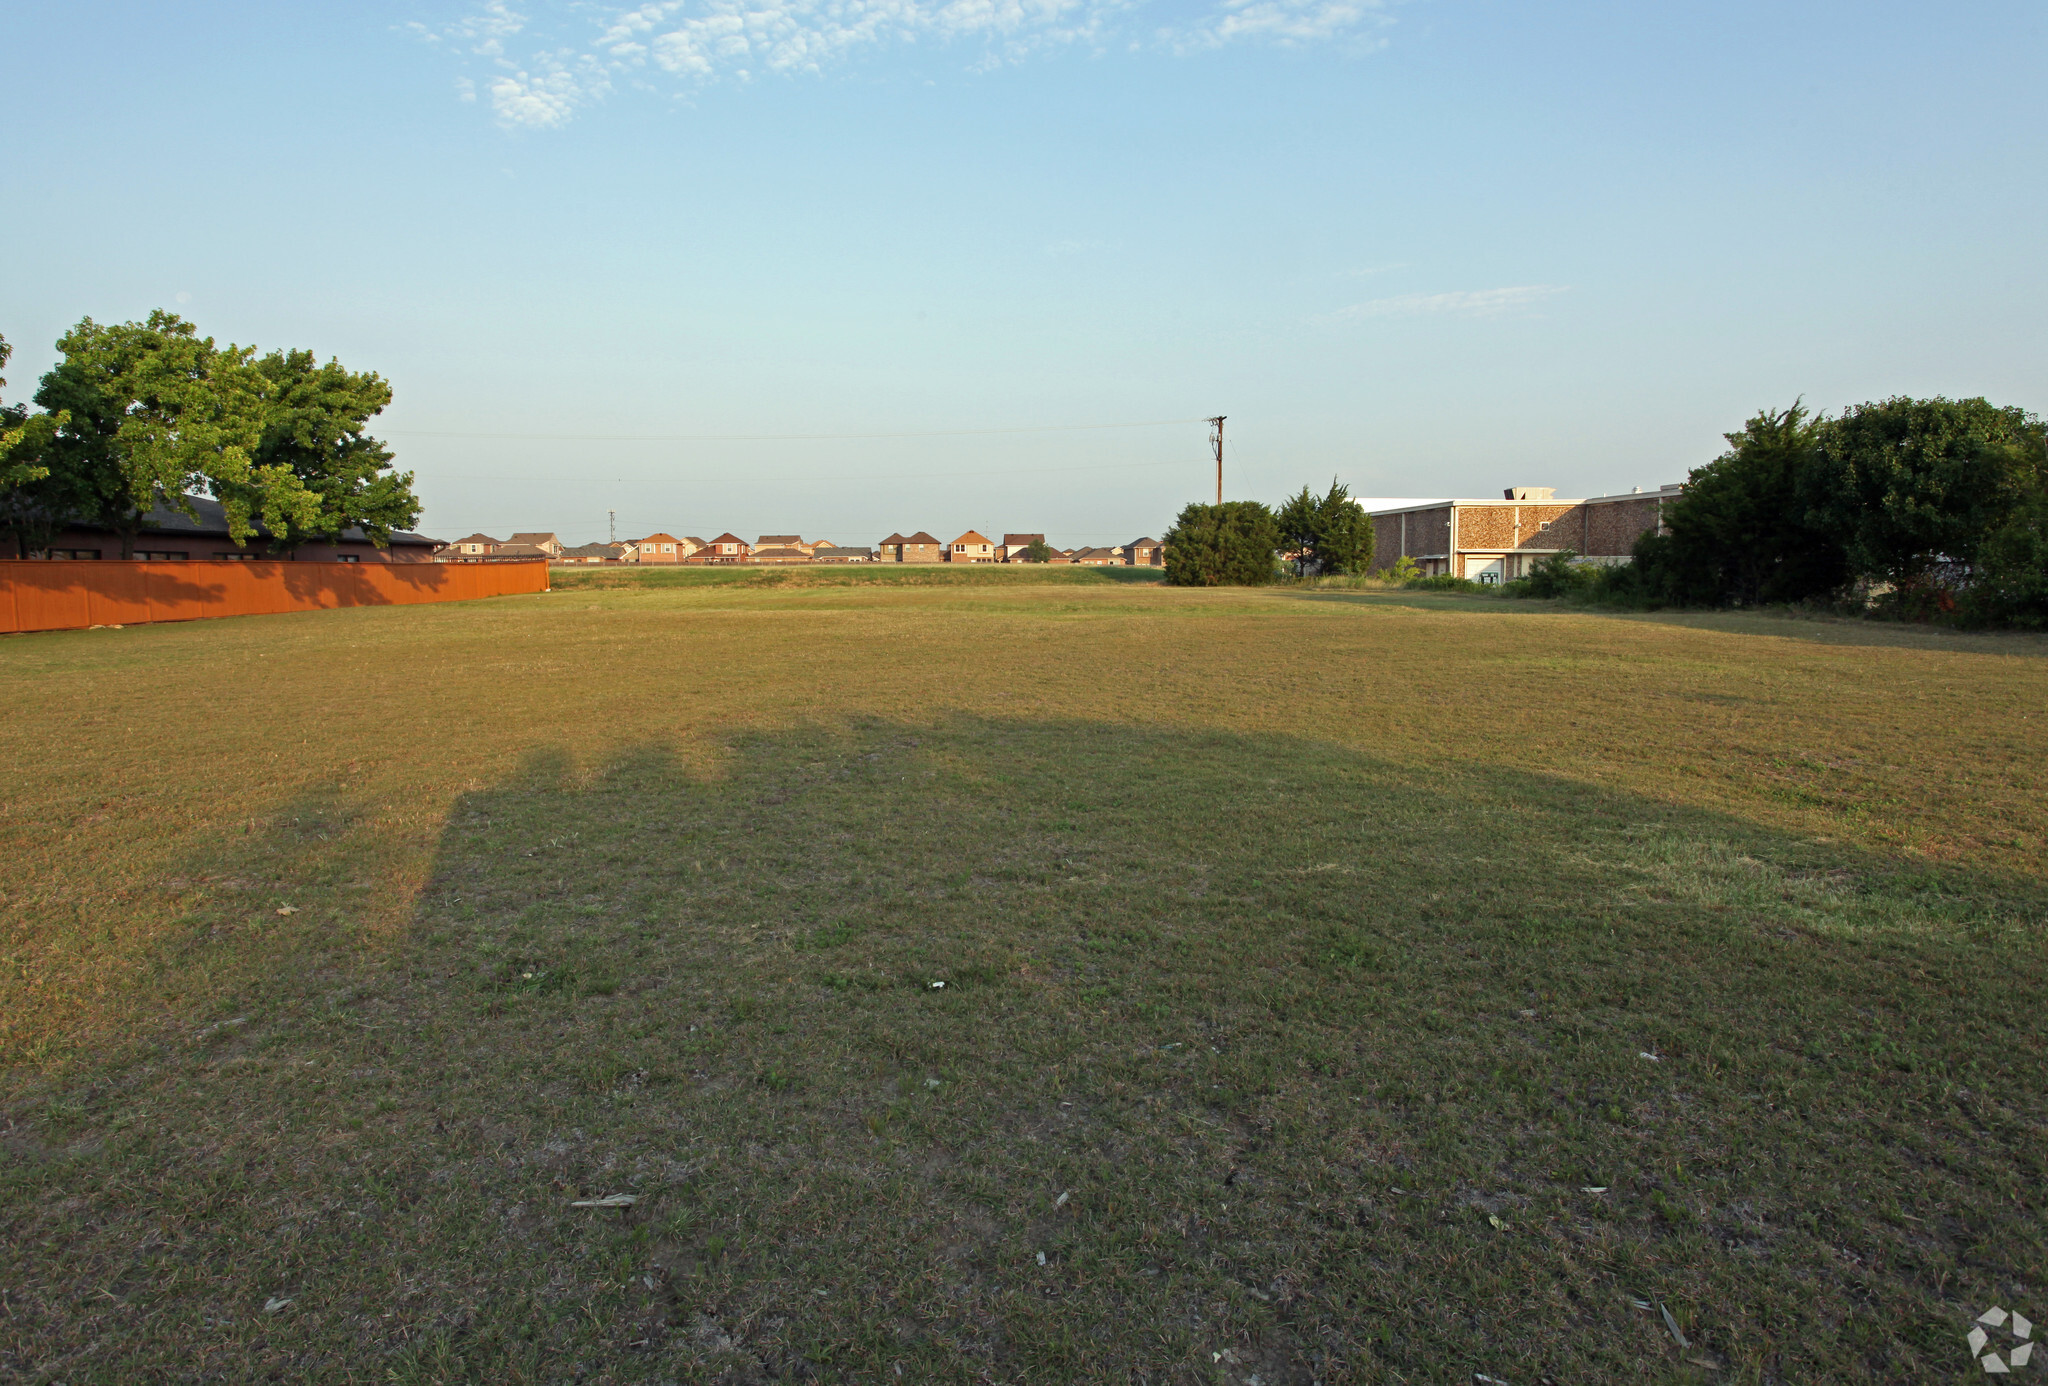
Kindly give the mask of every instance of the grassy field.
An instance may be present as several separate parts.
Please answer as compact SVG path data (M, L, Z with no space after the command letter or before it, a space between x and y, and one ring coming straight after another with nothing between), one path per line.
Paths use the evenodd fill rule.
M1956 1381L1979 1378L1963 1335L1994 1302L2047 1322L2047 642L1818 621L1600 616L1539 604L1388 592L1182 591L1070 572L965 582L564 575L551 595L10 638L0 643L10 713L0 724L0 1378L27 1380L1210 1382Z

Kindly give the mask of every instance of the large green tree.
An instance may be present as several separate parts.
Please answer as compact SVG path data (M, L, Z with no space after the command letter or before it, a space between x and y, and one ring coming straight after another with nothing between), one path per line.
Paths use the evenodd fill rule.
M0 403L0 495L10 494L46 477L49 469L39 455L47 427L45 416L31 415L25 405ZM5 369L14 348L0 335L0 369ZM0 376L0 389L4 389L7 380Z
M1726 435L1730 448L1711 463L1692 472L1682 495L1663 508L1664 534L1645 537L1635 552L1642 584L1659 598L1684 604L1713 605L1794 602L1827 595L1846 585L1851 575L1845 547L1836 528L1813 519L1807 499L1822 477L1822 424L1796 402L1789 409L1757 413L1739 432Z
M253 455L263 432L266 383L250 364L254 349L217 345L177 316L157 310L145 321L102 326L87 317L57 342L63 359L42 379L35 401L46 410L67 416L44 454L81 519L97 522L119 536L123 557L129 557L159 503L195 515L189 496L203 488L227 492L230 535L243 543L260 523L273 530L312 523L319 504L287 466L257 463Z
M56 429L68 420L68 415L30 412L24 404L0 405L0 534L12 539L16 557L27 558L32 551L43 548L68 519L68 507L55 502L60 486L53 484L48 455ZM0 368L12 357L12 346L0 336ZM0 389L7 383L0 377Z
M288 549L308 540L332 540L349 528L359 528L379 547L388 545L392 531L410 528L418 519L421 506L412 489L412 474L390 471L393 453L365 431L370 419L390 403L392 387L374 372L350 372L333 359L321 365L310 351L274 351L253 362L251 369L262 386L262 427L253 455L255 475L288 474L314 499L311 508L287 510L276 524L266 520L273 549ZM216 482L213 493L230 509L252 514L263 504L260 489L239 480Z
M1213 505L1191 502L1164 536L1165 579L1169 584L1186 586L1257 585L1273 581L1280 534L1274 515L1265 505L1254 501L1234 501Z
M2039 469L2043 437L2042 422L2018 407L1996 407L1983 398L1962 399L1897 397L1854 407L1820 425L1821 463L1810 474L1804 497L1812 524L1839 535L1857 575L1898 585L1912 584L1940 564L1972 565L1985 538L2004 525L2027 493L2028 478Z
M2002 525L1992 532L1979 547L1972 582L1963 594L1961 604L1965 618L1977 623L2048 629L2048 476L2038 477L2027 495Z
M1375 536L1373 520L1350 497L1348 488L1333 477L1329 491L1319 498L1306 486L1282 505L1276 516L1281 548L1290 555L1297 576L1346 575L1367 572L1374 555Z

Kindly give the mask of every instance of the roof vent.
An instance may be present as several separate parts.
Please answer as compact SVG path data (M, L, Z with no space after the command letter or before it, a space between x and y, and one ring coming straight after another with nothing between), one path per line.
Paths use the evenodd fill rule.
M1552 499L1555 494L1554 488L1542 487L1513 487L1504 489L1504 498L1511 501L1546 501Z

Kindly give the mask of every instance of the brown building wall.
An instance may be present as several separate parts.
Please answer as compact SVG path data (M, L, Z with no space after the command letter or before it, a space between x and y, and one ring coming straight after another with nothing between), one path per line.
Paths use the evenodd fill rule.
M1457 538L1459 551L1578 548L1580 540L1579 512L1583 507L1568 504L1502 503L1459 506L1457 521Z
M901 549L901 557L899 561L905 563L938 563L943 561L942 546L936 545L921 545L904 544Z
M1391 568L1404 553L1410 556L1445 553L1448 544L1450 507L1446 506L1426 510L1375 516L1375 568ZM1404 518L1406 526L1406 544L1402 540Z
M1593 556L1629 555L1637 538L1643 533L1655 531L1659 523L1659 499L1650 496L1603 503L1586 507L1590 513L1581 552Z

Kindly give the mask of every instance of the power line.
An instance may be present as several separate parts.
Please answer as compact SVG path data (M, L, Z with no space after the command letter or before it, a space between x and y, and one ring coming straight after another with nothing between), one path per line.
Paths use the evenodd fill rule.
M408 429L382 430L389 437L465 438L491 440L592 442L725 442L871 440L1111 430L1159 427L1204 421L1196 417L1161 420L1094 424L874 432L759 434L683 434L657 435L557 434Z
M420 484L454 481L512 482L541 484L572 483L579 485L596 482L638 485L702 485L837 481L859 484L888 480L999 476L1014 476L1020 473L1049 474L1081 471L1095 472L1143 469L1185 465L1178 461L1171 461L1046 468L1008 468L995 471L947 471L850 475L837 473L766 477L756 475L696 477L670 476L640 477L606 477L583 474L572 476L508 476L498 472L484 475L436 473L418 478Z

